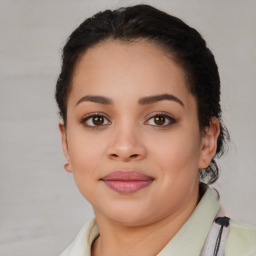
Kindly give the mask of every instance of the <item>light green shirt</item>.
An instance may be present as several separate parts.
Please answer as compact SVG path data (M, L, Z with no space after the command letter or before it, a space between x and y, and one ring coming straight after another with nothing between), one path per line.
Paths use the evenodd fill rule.
M193 213L187 221L178 232L161 251L157 256L199 256L203 247L209 231L217 213L220 207L219 203L216 199L211 189L207 186L206 191ZM232 220L230 222L230 232L227 241L225 251L225 256L256 256L256 227ZM94 219L85 225L72 243L60 256L91 256L91 245L96 237L100 234L95 219Z

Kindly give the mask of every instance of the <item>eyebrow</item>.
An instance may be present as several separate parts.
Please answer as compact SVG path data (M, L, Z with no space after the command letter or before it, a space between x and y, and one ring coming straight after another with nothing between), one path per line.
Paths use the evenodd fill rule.
M182 106L184 106L184 104L180 99L175 96L171 94L159 94L161 95L156 95L144 97L140 99L139 98L138 104L143 105L152 104L160 101L167 100L174 101L178 103ZM91 95L86 95L79 99L77 103L76 102L76 106L82 102L93 102L102 104L107 105L113 105L113 101L109 98L103 96Z
M174 101L178 103L182 106L184 107L184 103L178 98L175 96L171 94L162 94L160 95L155 95L141 98L138 102L139 104L143 105L152 104L156 102L162 101L163 100L167 100Z
M113 105L113 101L109 98L101 96L99 96L87 95L79 99L77 103L76 102L76 106L82 102L91 102L100 103L106 105Z

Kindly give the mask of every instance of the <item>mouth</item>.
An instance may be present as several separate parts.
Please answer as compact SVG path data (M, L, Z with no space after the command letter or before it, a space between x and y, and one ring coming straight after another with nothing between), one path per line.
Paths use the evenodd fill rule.
M100 179L103 182L111 189L119 193L124 194L130 194L138 191L150 185L154 180L154 178L150 176L148 176L140 172L134 171L117 171L110 173Z

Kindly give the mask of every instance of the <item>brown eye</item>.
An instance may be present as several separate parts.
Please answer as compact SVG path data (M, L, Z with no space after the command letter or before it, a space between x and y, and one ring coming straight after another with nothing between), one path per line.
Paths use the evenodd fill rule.
M101 116L94 116L96 117L92 117L92 123L96 126L98 126L104 124L104 118Z
M171 116L166 114L162 114L158 113L160 114L156 114L147 120L146 123L147 125L156 126L160 126L158 127L164 126L162 127L167 127L172 124L176 122L176 121L178 121Z
M155 119L154 120L155 124L160 125L164 125L166 121L166 117L162 116L157 116L153 118Z
M95 115L86 116L88 117L83 118L81 122L84 126L92 128L95 128L107 125L111 123L105 116L97 114L93 114Z

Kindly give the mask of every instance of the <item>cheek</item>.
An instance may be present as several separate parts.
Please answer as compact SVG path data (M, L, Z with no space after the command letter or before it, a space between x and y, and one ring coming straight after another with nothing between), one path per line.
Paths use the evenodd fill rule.
M153 150L151 153L159 167L161 175L159 175L162 184L164 184L165 189L169 190L171 194L172 193L177 194L181 197L185 195L191 188L198 179L198 164L200 156L200 136L198 131L185 133L181 131L180 133L175 133L175 136L169 136L169 138L166 137L165 141L161 140L157 143L155 142Z
M97 163L96 159L97 155L97 151L92 148L87 142L85 143L84 144L82 140L80 140L76 143L72 143L71 142L69 151L70 153L70 160L73 168L73 172L82 172L86 173L91 171L91 167L92 167Z
M99 170L99 159L103 158L104 145L98 145L103 142L97 138L93 138L90 136L86 136L82 133L78 131L74 131L69 138L69 153L70 161L74 178L80 191L81 191L83 195L85 191L90 190L90 187L93 182L98 179L100 175Z
M151 143L154 147L152 149L152 154L156 156L159 160L159 163L163 163L163 166L173 168L172 171L180 172L183 168L189 171L192 169L198 169L198 161L200 154L200 136L198 131L190 131L184 132L181 128L179 131L169 135L161 139Z

